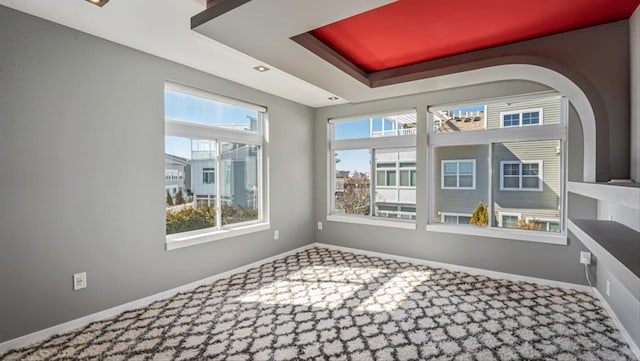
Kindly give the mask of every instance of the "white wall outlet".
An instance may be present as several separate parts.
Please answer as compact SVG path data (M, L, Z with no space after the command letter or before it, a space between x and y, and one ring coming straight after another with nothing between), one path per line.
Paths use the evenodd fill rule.
M86 272L81 272L83 273L78 273L73 275L73 287L74 291L82 289L87 287L87 279Z
M580 263L583 264L587 265L591 264L591 253L589 252L580 251Z
M323 229L323 225L321 221L320 221L318 222L317 223L317 229L321 231Z
M274 233L274 240L278 240L279 238L279 230L275 230Z
M610 282L607 278L606 283L606 294L609 298L611 292L610 287Z

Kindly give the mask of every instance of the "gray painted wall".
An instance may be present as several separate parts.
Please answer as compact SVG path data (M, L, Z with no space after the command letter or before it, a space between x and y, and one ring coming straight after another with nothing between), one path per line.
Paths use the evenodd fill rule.
M640 183L640 7L638 7L632 16L629 21L630 25L630 54L631 108L631 178Z
M249 88L0 6L0 202L0 283L1 287L0 342L182 285L313 242L312 109ZM164 250L164 127L163 88L166 79L269 107L270 120L271 230L172 251ZM87 271L88 289L72 292L72 273ZM274 241L272 232L280 229L280 240Z

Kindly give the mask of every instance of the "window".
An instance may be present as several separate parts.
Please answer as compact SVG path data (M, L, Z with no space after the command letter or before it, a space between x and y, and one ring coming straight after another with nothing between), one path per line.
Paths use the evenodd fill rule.
M451 213L441 212L440 217L442 223L449 224L469 224L469 223L471 219L471 214L465 214Z
M168 82L165 86L165 164L166 184L180 190L166 206L166 222L167 248L171 249L204 242L257 230L264 229L266 214L263 199L264 174L262 158L264 108L232 99L225 98Z
M538 125L542 125L542 117L543 109L536 109L534 110L522 110L510 112L501 112L500 115L502 120L501 123L501 127L505 128L510 127L516 127Z
M337 216L344 221L373 220L383 218L415 220L415 205L416 199L415 188L417 180L416 171L415 131L416 121L416 111L407 111L388 114L367 116L361 118L331 119L329 123L331 161L329 172L332 186L329 201L329 216Z
M441 189L475 189L475 159L468 159L464 160L441 160Z
M500 161L501 180L500 189L503 190L527 190L542 191L543 179L542 172L543 174L543 161L539 160L535 161Z
M430 108L428 118L431 123L429 141L429 159L432 177L438 181L430 183L429 212L431 229L457 233L470 232L468 227L454 228L456 224L467 224L470 220L479 221L484 228L474 228L473 232L481 231L488 235L496 228L507 228L528 239L546 242L549 238L541 232L562 233L564 229L565 201L564 193L566 168L564 157L566 144L567 100L555 94L550 96L528 95L502 100L493 100L483 105L476 104L446 105ZM487 126L474 132L466 132L464 116L466 110L479 111ZM457 122L451 109L460 109ZM522 127L533 125L538 127L526 129ZM452 118L443 123L445 115ZM546 116L543 124L543 112Z
M202 172L203 178L203 184L214 184L215 182L215 168L203 168L203 174Z

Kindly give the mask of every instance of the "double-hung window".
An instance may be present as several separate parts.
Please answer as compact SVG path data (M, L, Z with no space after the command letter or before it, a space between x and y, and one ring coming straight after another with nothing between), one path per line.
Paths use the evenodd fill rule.
M416 198L416 112L412 110L350 118L330 119L329 123L330 165L329 163L330 185L328 204L329 208L329 220L361 223L382 224L386 221L394 220L399 227L415 227L415 224L403 225L399 220L415 220Z
M263 160L265 108L248 103L216 95L200 90L172 83L165 83L165 174L177 172L186 175L171 183L179 183L180 194L173 195L171 202L167 199L165 213L167 249L178 248L268 228L265 204L265 178Z
M500 113L500 117L501 127L505 128L510 127L519 127L524 126L543 125L543 107L538 109L528 109L512 111L505 111Z
M567 100L556 93L519 96L501 100L494 99L486 102L434 106L429 108L429 158L431 175L429 203L430 220L428 229L461 233L480 232L484 234L508 237L516 237L551 243L562 243L567 241L549 233L563 232L565 212L566 144L568 106ZM471 117L480 118L477 122L463 120Z

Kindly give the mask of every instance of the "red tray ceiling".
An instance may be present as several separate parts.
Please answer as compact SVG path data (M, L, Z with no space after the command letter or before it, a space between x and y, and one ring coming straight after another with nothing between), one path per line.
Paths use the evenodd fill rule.
M629 18L632 13L640 4L639 0L399 0L393 3L328 25L311 31L315 37L341 54L354 64L367 72L373 72L514 42Z

